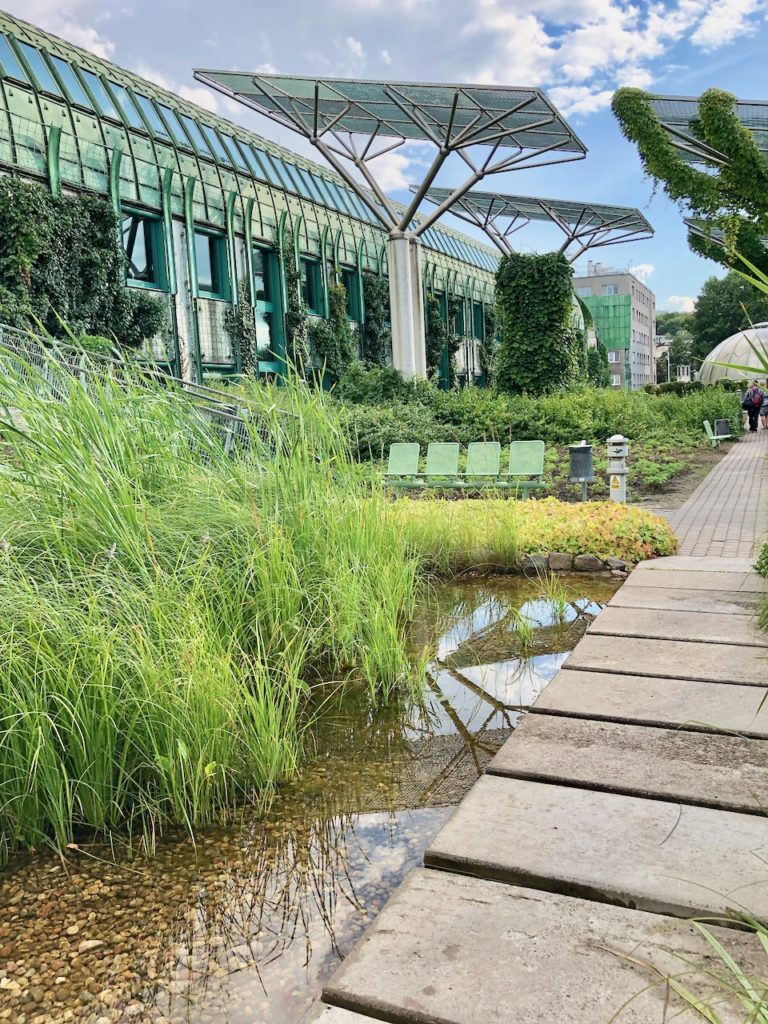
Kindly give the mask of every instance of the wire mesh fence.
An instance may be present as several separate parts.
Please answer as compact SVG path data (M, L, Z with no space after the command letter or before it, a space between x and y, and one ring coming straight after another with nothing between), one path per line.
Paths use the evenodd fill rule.
M133 386L143 386L155 390L158 385L175 390L206 423L213 425L227 454L231 455L247 449L255 442L260 443L266 451L272 450L277 442L274 425L260 420L257 411L238 398L229 399L221 392L209 387L174 377L150 364L124 360L97 353L86 352L73 346L23 330L0 324L0 377L20 379L38 385L44 381L46 394L58 401L66 401L73 378L86 386L90 380L109 380ZM286 412L279 415L287 422L291 414Z

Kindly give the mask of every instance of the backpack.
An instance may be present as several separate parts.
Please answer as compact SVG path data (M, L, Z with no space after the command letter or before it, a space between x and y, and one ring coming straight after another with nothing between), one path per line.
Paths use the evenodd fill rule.
M763 392L758 388L754 388L752 394L751 403L753 408L760 408L763 402L764 396Z

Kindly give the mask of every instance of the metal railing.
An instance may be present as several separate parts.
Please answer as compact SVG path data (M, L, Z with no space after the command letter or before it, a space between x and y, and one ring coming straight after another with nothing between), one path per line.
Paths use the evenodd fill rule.
M32 367L44 376L51 395L61 401L66 400L70 380L77 377L84 385L90 379L106 379L151 387L159 384L176 389L203 419L215 426L227 454L248 448L256 435L263 444L270 446L274 441L272 428L260 421L258 411L248 405L247 401L236 398L230 401L220 391L170 375L149 363L128 361L99 353L86 352L74 346L0 323L0 374L3 364L13 367L16 374L28 378ZM281 418L290 419L292 414L280 411Z

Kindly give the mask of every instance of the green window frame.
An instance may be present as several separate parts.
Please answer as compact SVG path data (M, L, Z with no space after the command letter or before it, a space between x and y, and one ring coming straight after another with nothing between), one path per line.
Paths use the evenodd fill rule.
M473 332L473 337L479 341L483 341L484 337L484 311L482 302L476 301L472 301Z
M63 58L57 55L51 54L49 59L63 86L70 102L90 112L94 111L93 106L85 90L71 65Z
M261 363L271 364L261 368L268 372L276 372L279 368L276 364L284 347L283 340L280 293L279 263L276 251L260 246L254 246L252 252L253 279L252 288L256 334L257 357Z
M63 100L63 93L51 70L46 63L43 53L30 43L22 40L16 40L16 44L24 61L29 69L32 77L41 91Z
M356 268L347 266L341 267L341 279L347 293L347 313L349 320L357 323L361 322L359 275Z
M123 85L112 80L108 80L110 94L114 97L120 113L125 124L130 128L144 132L146 132L146 128L134 101L127 88Z
M21 62L12 48L9 41L3 33L0 33L0 64L6 76L27 86L31 84L28 74L22 65Z
M319 261L313 258L300 257L300 275L302 296L309 312L320 316L324 315L324 301L321 269Z
M123 247L126 258L126 283L130 286L164 291L168 288L162 218L124 207L121 218L121 232Z
M102 116L122 124L122 120L109 93L100 76L94 72L83 68L78 68L79 76L84 81L87 90L95 102L95 108Z
M205 298L228 300L230 296L230 290L227 263L227 235L200 228L194 228L194 242L197 286L200 297Z

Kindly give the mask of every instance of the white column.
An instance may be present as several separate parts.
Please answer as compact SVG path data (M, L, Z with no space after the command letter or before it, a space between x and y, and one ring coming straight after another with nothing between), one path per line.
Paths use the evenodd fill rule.
M407 377L426 376L426 368L420 244L401 232L392 232L388 242L388 266L389 276L393 365Z

